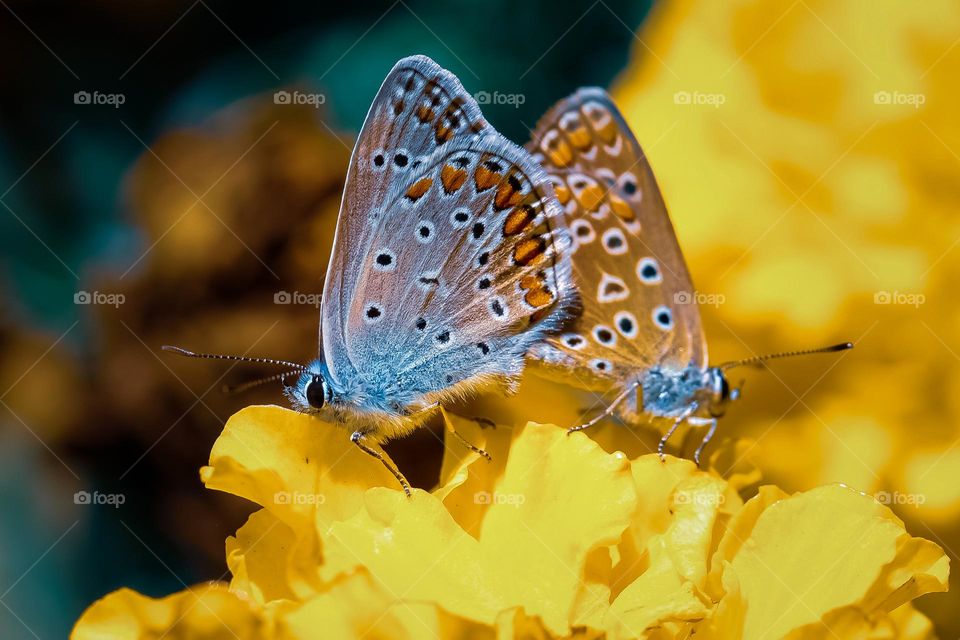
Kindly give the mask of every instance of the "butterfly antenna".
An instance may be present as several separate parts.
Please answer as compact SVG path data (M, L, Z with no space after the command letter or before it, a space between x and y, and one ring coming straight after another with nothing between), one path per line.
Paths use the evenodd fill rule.
M287 376L301 373L301 370L296 370L288 371L233 385L223 385L222 392L229 395L235 395L256 387L278 380L284 380Z
M771 354L752 357L736 361L725 363L718 367L722 370L726 370L737 367L749 365L755 365L763 363L769 360L814 354L845 351L854 347L853 343L849 342L845 342L825 347L805 350L800 350Z
M168 345L163 345L162 350L178 354L186 357L248 362L266 364L270 364L286 366L296 370L296 372L301 372L307 368L303 365L283 360L267 358L214 354L198 353L177 347Z

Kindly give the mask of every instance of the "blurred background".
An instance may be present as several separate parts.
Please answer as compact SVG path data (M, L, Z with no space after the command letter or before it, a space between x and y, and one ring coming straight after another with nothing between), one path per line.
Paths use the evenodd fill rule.
M766 372L745 371L744 397L723 421L717 450L737 444L737 464L755 464L765 480L795 491L830 482L844 482L889 503L913 534L937 541L956 562L960 535L960 304L953 285L960 274L960 5L952 1L700 0L549 2L465 2L275 3L266 9L215 1L80 4L0 1L0 296L0 637L62 638L88 603L121 585L155 596L224 576L223 545L251 509L239 499L203 490L197 473L228 416L245 404L282 401L277 387L229 398L219 387L254 375L256 369L177 359L158 351L161 344L304 361L317 353L317 303L354 136L383 77L399 57L424 52L458 75L468 91L488 96L483 113L506 137L523 144L543 110L581 85L601 85L611 90L652 161L695 280L714 361L852 339L858 347L847 354L772 364ZM491 417L573 422L587 399L533 377L514 401L485 400L470 408ZM414 484L430 486L440 460L437 440L421 432L390 449ZM918 601L944 638L960 635L960 596L955 591ZM642 454L658 433L625 439L623 425L609 424L594 436L608 446Z

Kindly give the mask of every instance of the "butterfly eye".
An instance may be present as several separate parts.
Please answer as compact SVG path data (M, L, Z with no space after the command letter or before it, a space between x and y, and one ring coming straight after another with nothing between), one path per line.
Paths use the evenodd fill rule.
M322 375L314 375L312 379L305 386L304 392L308 405L315 409L319 409L323 407L326 401L327 391L326 383Z

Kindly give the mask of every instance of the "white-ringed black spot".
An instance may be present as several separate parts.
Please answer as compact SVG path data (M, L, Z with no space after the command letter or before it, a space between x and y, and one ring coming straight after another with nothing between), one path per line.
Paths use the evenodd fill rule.
M376 153L373 158L373 162L375 166L379 168L384 166L385 162L385 159L382 153Z
M489 276L484 276L478 280L477 287L480 290L485 290L491 286L491 280Z
M638 327L635 316L631 313L627 311L619 311L614 316L614 322L618 331L626 338L634 338L637 334Z
M590 222L584 219L577 219L570 223L570 229L578 245L586 244L592 242L597 237L593 227Z
M472 237L475 239L480 239L483 235L485 231L485 227L483 223L478 222L473 225L472 232Z
M445 380L447 384L451 384L453 381L453 376L448 374L447 376L446 374Z
M416 236L417 241L423 244L431 242L433 238L435 229L432 221L424 220L417 225Z
M587 341L580 334L567 334L562 337L562 342L568 347L577 350L583 349Z
M407 155L404 153L397 153L394 157L394 162L397 166L402 168L407 166L409 160Z
M483 355L488 355L490 351L489 347L486 343L482 342L478 342L476 346L481 351Z
M604 232L602 238L603 245L608 253L612 255L620 255L626 252L628 248L623 232L618 227L611 227Z
M600 344L609 347L616 345L616 335L610 327L603 325L597 325L593 328L592 332L594 339Z
M489 257L489 252L482 252L477 258L477 262L478 266L484 266L488 263Z
M470 217L469 211L465 209L457 209L450 215L450 224L457 229L462 229L468 224Z
M589 366L598 372L603 373L610 373L612 370L612 364L608 360L600 359L595 359L590 361Z
M656 284L662 282L662 275L660 271L659 266L656 260L649 257L641 259L638 263L636 269L638 278L644 283L650 285Z
M394 252L385 248L377 252L374 258L373 266L376 271L387 272L393 272L396 268L396 258Z
M508 312L504 300L500 297L493 297L489 303L489 309L491 313L496 319L501 320L508 318Z
M450 330L446 330L438 334L437 334L435 338L438 343L444 345L449 343L450 339Z
M368 324L372 324L382 319L383 313L382 307L376 303L368 303L364 312L364 322Z
M422 331L426 328L427 324L426 320L422 317L417 319L415 325L418 330Z
M674 325L672 312L668 306L660 305L655 308L652 312L652 319L657 327L665 331L671 330Z

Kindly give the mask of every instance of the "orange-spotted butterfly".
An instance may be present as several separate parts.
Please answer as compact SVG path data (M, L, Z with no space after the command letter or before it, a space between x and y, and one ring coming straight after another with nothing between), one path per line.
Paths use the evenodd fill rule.
M409 494L408 481L371 446L403 435L420 426L433 410L463 396L515 383L523 370L525 353L570 316L576 297L572 284L564 219L547 175L525 150L506 140L485 121L477 104L455 76L422 55L401 59L387 76L371 106L352 155L322 297L319 358L306 365L269 361L290 367L299 380L286 391L294 408L341 424L352 432L351 440L365 452L381 460ZM175 350L185 355L242 359L235 356L215 356Z
M556 104L538 124L527 147L550 175L572 236L573 279L582 300L582 315L560 335L550 336L532 350L532 356L547 366L564 372L568 382L593 390L617 392L616 397L599 416L568 431L587 429L614 412L632 424L656 417L673 421L657 448L662 458L667 440L682 423L708 428L693 457L699 463L701 453L713 435L727 404L739 396L739 389L731 389L723 373L728 368L781 357L851 348L850 342L810 351L775 354L710 367L693 285L653 172L633 133L607 93L599 88L584 88Z

